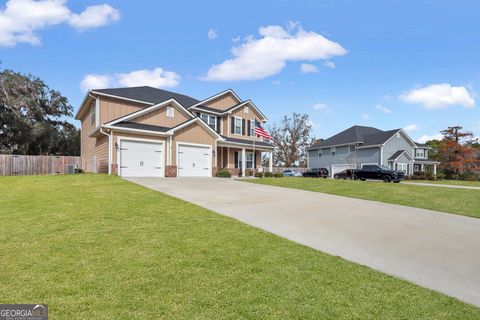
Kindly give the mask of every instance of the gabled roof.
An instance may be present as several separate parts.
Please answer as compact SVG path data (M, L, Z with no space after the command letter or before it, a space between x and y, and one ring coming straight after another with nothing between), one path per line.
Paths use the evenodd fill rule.
M189 107L199 102L198 100L193 98L186 95L181 94L169 91L148 86L141 86L139 87L127 87L123 88L101 89L96 89L92 90L92 93L97 93L120 97L149 103L156 104L173 98L185 107Z
M364 126L353 126L327 139L315 142L310 148L314 148L341 145L357 143L363 143L363 137L368 135L372 135L378 133L382 133L384 132L376 128Z
M143 130L159 132L165 132L169 130L171 128L161 126L145 124L144 124L132 122L125 121L127 122L123 122L117 123L113 126L116 127Z
M406 153L407 156L412 160L413 160L413 157L405 150L400 150L396 152L393 155L387 159L390 160L394 161L398 159L402 154Z
M188 106L190 109L190 107L194 107L202 105L210 101L218 98L226 94L229 94L233 96L237 101L237 102L241 102L242 101L235 92L231 89L228 89L226 90L214 95L207 98L194 104Z
M417 145L413 141L403 129L397 129L385 131L372 127L360 126L353 126L325 140L317 141L308 149L315 149L319 148L353 144L358 144L358 148L365 148L382 145L384 144L396 134L399 133L403 134L413 147Z

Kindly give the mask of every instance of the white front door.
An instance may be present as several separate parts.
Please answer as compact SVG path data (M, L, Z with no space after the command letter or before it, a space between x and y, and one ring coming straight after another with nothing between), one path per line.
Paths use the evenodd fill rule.
M211 177L211 148L207 146L197 146L191 145L179 144L177 158L178 156L178 177Z
M120 143L120 169L119 167L120 176L125 177L163 177L164 173L163 163L164 161L164 144L160 142L149 142L129 140L121 140Z

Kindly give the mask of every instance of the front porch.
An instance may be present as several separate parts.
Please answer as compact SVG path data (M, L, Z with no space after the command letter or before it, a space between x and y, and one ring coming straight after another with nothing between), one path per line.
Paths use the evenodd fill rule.
M243 176L252 175L257 172L273 172L273 161L272 157L273 147L262 145L258 146L251 143L246 143L243 145L229 143L224 141L218 143L217 150L217 166L218 170L225 170L230 172L234 176ZM267 152L268 160L268 167L263 166L262 161L262 155Z
M427 160L415 160L414 163L413 169L414 173L417 172L431 172L435 177L437 173L437 165L440 164L439 162Z

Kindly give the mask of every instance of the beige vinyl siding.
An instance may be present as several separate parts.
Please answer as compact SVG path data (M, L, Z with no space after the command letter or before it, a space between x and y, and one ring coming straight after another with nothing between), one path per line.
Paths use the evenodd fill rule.
M118 166L118 152L120 151L115 148L115 144L118 143L118 138L126 138L143 139L159 141L163 141L166 146L166 138L155 135L138 134L126 133L128 132L113 131L112 134L112 164L117 164ZM166 156L167 152L165 152L165 159L163 159L166 165L167 161Z
M232 94L228 93L210 101L203 104L204 106L217 109L223 111L230 108L239 103L239 102Z
M230 124L231 125L231 118L234 117L238 117L244 119L247 121L255 119L259 120L264 118L249 104L247 104L248 109L248 113L244 113L244 106L241 107L234 111L228 118L230 125L228 126L228 134L225 134L226 136L234 138L249 140L262 141L262 137L250 136L248 134L248 122L246 125L245 131L245 135L232 134L231 131Z
M197 123L194 123L190 125L177 131L173 137L172 156L172 165L176 165L176 159L177 149L176 151L177 142L183 142L188 143L208 145L212 146L212 151L216 150L215 149L215 141L216 139ZM212 152L212 167L216 167L216 161L215 157Z
M139 123L151 125L161 126L168 127L173 127L178 125L190 119L182 113L177 107L170 105L158 109L130 120L128 121ZM167 107L174 107L174 117L167 117Z
M95 129L95 124L91 125L90 119L91 115L90 111L86 112L81 120L81 149L82 165L82 169L87 172L93 172L93 157L95 150L95 143L96 139L89 136L90 132Z
M151 105L140 104L132 102L119 100L120 99L107 98L100 96L100 124L101 124L114 120L131 113L142 109Z
M108 150L109 140L108 136L103 135L95 140L95 149L94 153L96 156L97 169L97 173L108 173Z

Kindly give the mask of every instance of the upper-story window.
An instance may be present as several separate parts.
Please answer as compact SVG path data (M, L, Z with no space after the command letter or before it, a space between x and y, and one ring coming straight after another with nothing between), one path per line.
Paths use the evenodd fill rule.
M166 112L166 116L172 118L174 117L174 108L170 106L167 106Z
M249 113L249 109L248 106L245 106L244 109L244 113Z
M210 115L202 113L201 112L200 117L205 123L206 123L213 129L216 131L217 131L217 117L215 116Z
M95 100L90 107L90 123L91 125L95 125L96 123L96 105Z
M331 154L333 157L336 153L336 149L337 148L333 147L331 149Z
M322 155L322 149L318 149L318 157L321 157Z
M425 158L425 149L415 149L415 157L418 158Z
M255 126L255 120L249 120L250 122L250 128L249 135L251 136L255 136L255 130L254 132Z
M242 133L242 118L236 117L235 116L234 125L234 134L238 134L241 135Z
M356 145L350 145L349 148L349 152L355 152L356 150Z

